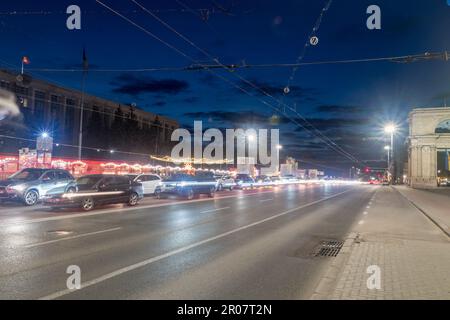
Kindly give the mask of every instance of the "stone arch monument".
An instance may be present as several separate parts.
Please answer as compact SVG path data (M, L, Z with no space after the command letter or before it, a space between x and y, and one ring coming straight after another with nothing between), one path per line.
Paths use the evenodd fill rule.
M433 188L437 187L437 180L438 174L444 174L445 169L448 174L449 166L450 142L450 108L423 108L413 109L409 115L409 139L408 162L408 179L410 186L420 188ZM438 169L438 161L441 168L443 165L445 167Z

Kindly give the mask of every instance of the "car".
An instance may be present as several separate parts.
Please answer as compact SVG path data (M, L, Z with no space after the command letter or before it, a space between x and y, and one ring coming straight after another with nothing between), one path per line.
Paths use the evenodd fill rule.
M263 176L258 176L255 178L255 182L257 185L264 186L269 186L273 185L271 178L269 176L261 175Z
M236 188L241 189L249 187L252 188L256 184L254 179L248 174L237 174L235 179L236 183Z
M279 176L274 176L270 177L271 182L273 185L277 185L281 183L281 180Z
M64 192L66 188L74 179L72 175L68 171L59 169L25 168L15 173L7 179L0 182L0 200L18 200L29 206L33 206L44 197L50 194Z
M61 194L54 194L43 199L44 204L53 207L79 207L85 211L89 211L100 205L124 203L130 206L134 206L138 204L139 200L143 198L143 188L142 184L131 179L127 176L119 175L93 174L95 175L86 175L77 179L67 187L67 191Z
M293 183L298 182L298 179L293 175L283 175L285 176L281 176L280 179L282 183Z
M438 177L437 182L438 187L445 186L450 186L450 179L447 177Z
M220 191L227 189L231 191L234 187L235 187L236 183L233 177L229 175L224 175L217 178L217 190Z
M188 174L175 174L163 180L160 185L156 187L155 194L159 199L171 196L182 197L191 200L196 196L204 193L210 197L214 197L217 186L217 183L213 175L203 174L190 175Z
M143 188L144 195L151 195L155 193L156 187L160 184L162 180L160 176L155 174L130 174L127 176L134 181L138 182L142 184Z

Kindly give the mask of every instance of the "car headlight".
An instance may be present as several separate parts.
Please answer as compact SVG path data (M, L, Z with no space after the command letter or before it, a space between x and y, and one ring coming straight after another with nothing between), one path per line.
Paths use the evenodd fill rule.
M20 192L24 191L26 189L26 185L22 184L18 184L20 185L10 186L6 189L9 190L11 192L17 191Z

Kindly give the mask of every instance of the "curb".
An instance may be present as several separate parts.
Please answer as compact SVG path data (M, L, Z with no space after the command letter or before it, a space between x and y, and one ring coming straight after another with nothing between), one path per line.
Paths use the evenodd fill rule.
M417 209L426 217L443 232L446 236L450 238L450 233L438 222L430 215L424 210L411 200L405 195L400 191L397 188L393 187L400 195L410 203Z
M319 282L309 300L326 300L329 296L335 286L339 276L342 268L347 261L350 255L352 245L356 240L360 236L356 233L353 232L348 235L339 253L335 258L324 275Z

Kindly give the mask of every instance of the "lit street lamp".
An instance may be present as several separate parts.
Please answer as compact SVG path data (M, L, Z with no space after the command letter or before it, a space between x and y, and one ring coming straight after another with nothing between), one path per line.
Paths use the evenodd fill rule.
M394 133L396 132L397 128L395 124L391 123L390 123L386 125L384 129L385 133L390 135L390 145L389 149L384 148L388 151L388 155L390 152L391 157L388 160L388 171L390 171L392 166L392 174L395 179L395 174L394 165L395 161L394 160Z

